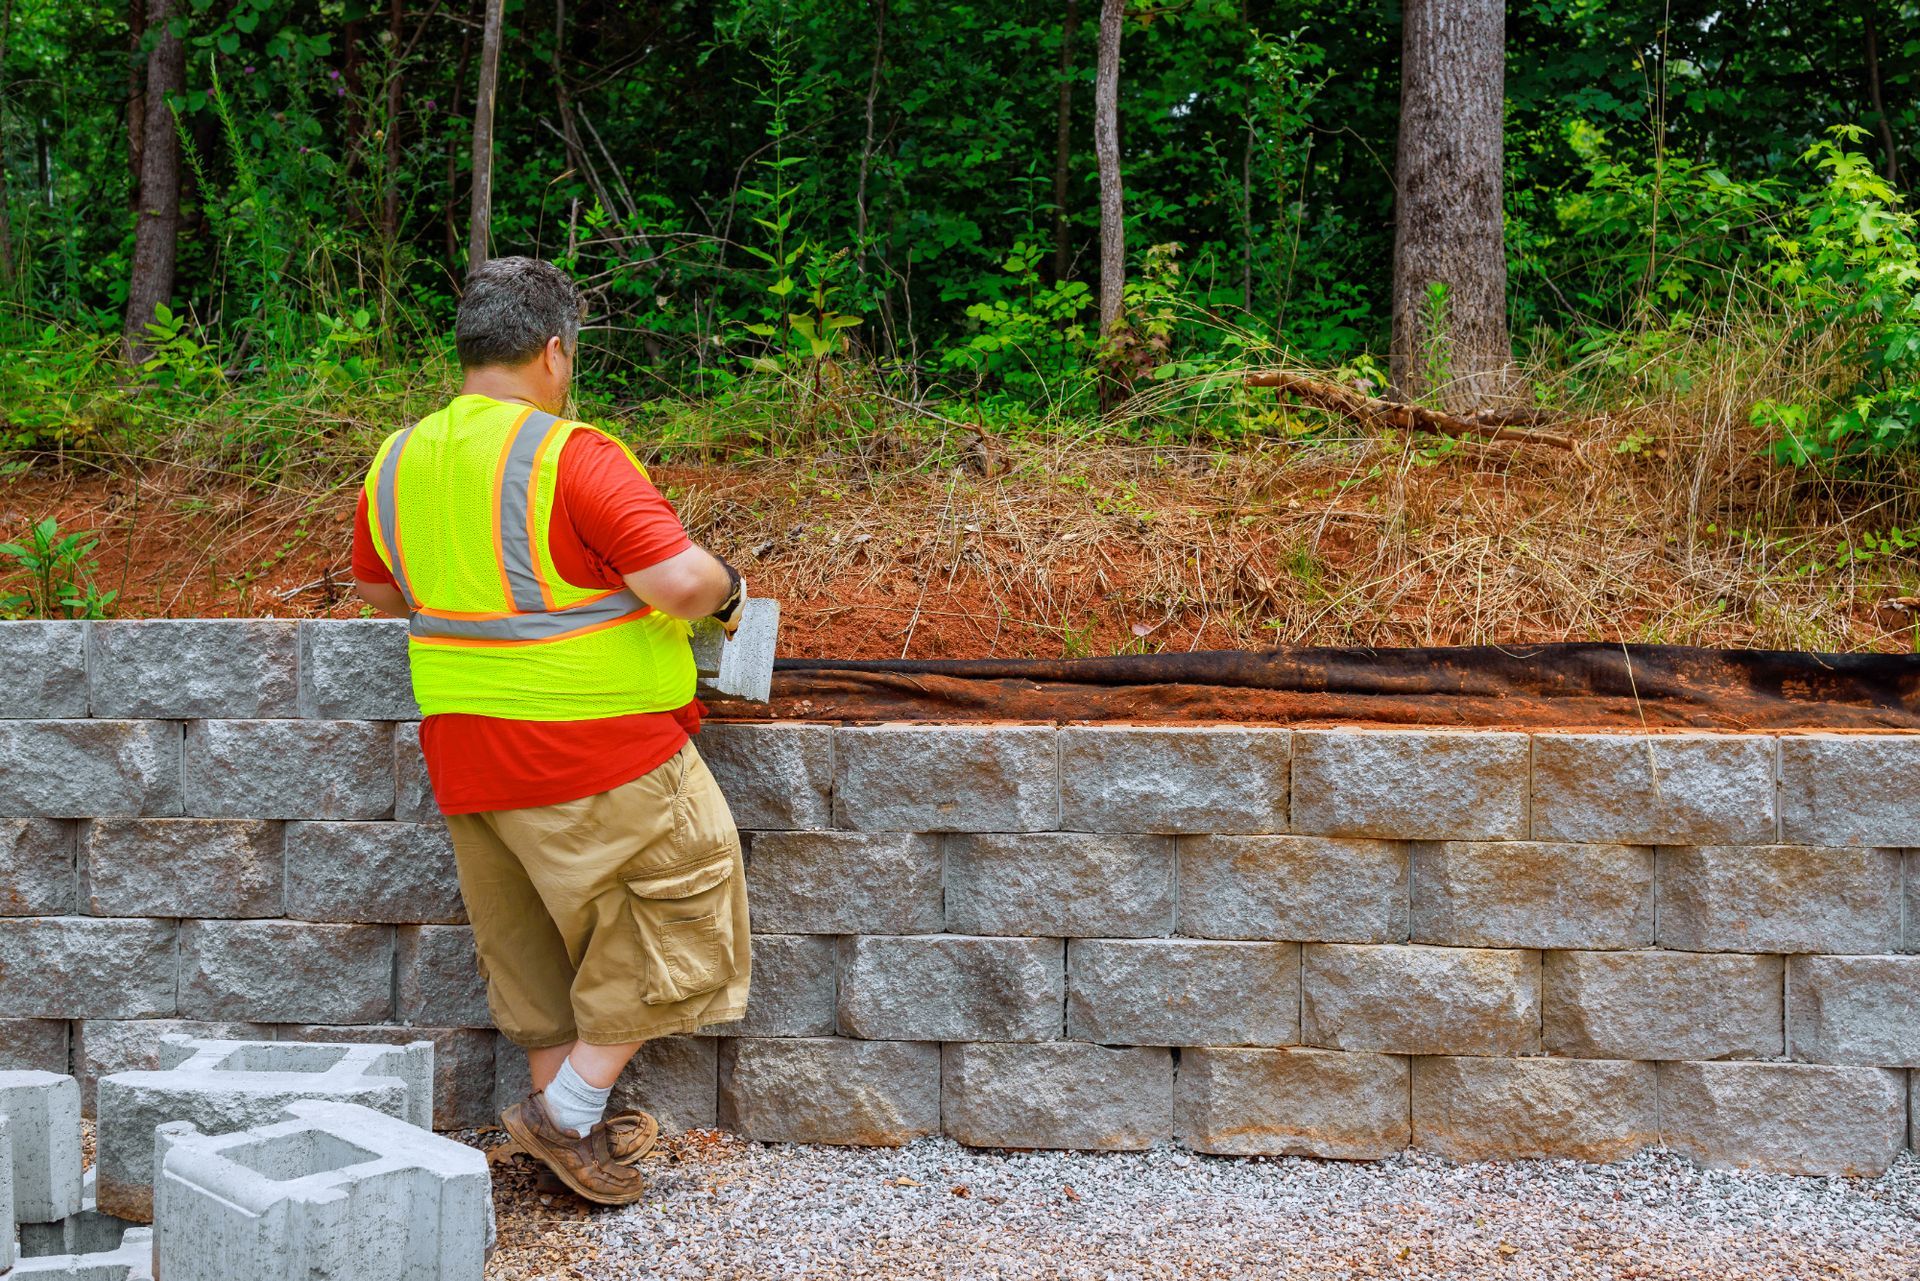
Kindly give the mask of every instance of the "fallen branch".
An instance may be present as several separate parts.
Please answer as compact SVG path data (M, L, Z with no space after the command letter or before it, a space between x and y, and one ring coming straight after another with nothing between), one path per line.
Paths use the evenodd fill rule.
M1310 407L1405 431L1422 431L1443 435L1546 445L1573 451L1578 447L1571 437L1555 433L1528 430L1401 403L1374 398L1335 383L1286 371L1253 371L1244 376L1247 386L1274 388Z

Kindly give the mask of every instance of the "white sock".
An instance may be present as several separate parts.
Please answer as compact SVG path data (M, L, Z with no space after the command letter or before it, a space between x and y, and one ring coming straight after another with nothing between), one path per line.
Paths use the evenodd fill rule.
M554 1079L543 1093L547 1110L558 1126L573 1129L576 1134L584 1136L602 1120L612 1091L611 1087L601 1088L593 1087L577 1074L569 1059L564 1061Z

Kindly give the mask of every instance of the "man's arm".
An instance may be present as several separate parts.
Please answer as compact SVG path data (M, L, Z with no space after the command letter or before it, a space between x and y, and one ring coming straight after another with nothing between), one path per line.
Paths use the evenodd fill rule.
M731 598L735 577L718 558L695 544L675 555L622 577L632 591L649 606L672 617L689 620L702 618L715 614Z
M380 613L389 617L406 618L409 614L404 596L393 583L370 581L356 577L354 581L354 587L357 594Z

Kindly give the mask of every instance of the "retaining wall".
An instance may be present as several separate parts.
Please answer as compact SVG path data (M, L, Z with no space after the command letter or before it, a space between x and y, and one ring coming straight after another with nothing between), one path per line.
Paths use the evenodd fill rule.
M1877 1172L1912 1142L1920 1075L1920 854L1920 736L1671 734L1013 725L711 724L698 739L747 834L755 936L754 1002L728 1036L670 1038L646 1048L621 1090L678 1125L725 1124L758 1139L890 1144L934 1132L989 1146L1139 1147L1172 1137L1206 1152L1372 1158L1413 1146L1460 1158L1563 1154L1602 1160L1659 1143L1711 1163L1821 1172ZM448 849L420 764L400 625L373 621L0 623L0 1066L75 1070L88 1090L101 1073L148 1063L157 1031L297 1039L434 1039L440 1126L483 1124L524 1086L525 1061L490 1030Z

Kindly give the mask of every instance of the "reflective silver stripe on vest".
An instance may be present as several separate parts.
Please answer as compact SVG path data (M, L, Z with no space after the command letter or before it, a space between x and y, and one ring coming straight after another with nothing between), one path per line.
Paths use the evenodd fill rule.
M542 641L559 639L571 633L602 624L614 622L648 609L646 605L629 590L623 589L608 596L555 611L542 611L485 619L453 619L418 613L412 615L409 628L410 636L422 639L450 639L488 641Z
M376 497L381 536L391 559L390 567L400 591L410 607L417 608L418 602L411 590L400 552L397 531L397 512L395 502L397 472L401 454L414 428L408 427L400 432L387 452L376 481Z
M503 571L514 609L524 612L542 611L548 608L537 569L529 522L529 510L537 450L551 427L558 421L555 415L532 409L519 423L507 454L500 486L496 516Z

